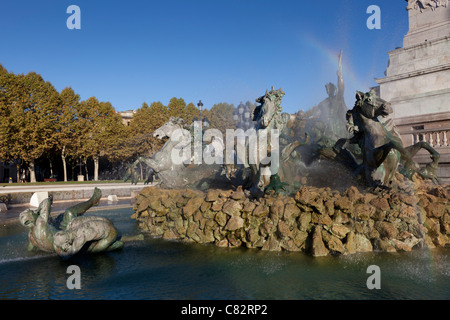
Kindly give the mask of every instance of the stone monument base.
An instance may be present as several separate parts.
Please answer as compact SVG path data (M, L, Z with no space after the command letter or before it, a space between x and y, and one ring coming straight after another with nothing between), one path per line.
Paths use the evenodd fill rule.
M409 0L407 8L409 25L409 29L404 38L403 47L389 52L389 62L384 78L375 80L379 84L380 97L390 102L394 112L394 122L401 135L404 145L409 146L417 142L422 141L429 143L441 155L437 175L443 183L450 183L450 40L450 4L448 0ZM429 156L424 153L416 157L417 162L423 166L430 162Z

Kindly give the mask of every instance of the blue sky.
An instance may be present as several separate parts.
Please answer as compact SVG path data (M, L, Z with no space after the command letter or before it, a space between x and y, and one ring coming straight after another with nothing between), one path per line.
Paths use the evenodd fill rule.
M53 84L59 92L70 85L84 100L94 96L103 101L110 101L118 111L138 108L145 102L160 101L166 105L173 96L195 104L201 99L208 110L215 103L225 102L237 105L241 101L253 101L272 86L283 89L286 93L282 105L285 112L295 113L300 109L307 110L326 98L325 83L336 82L338 52L343 49L343 64L347 107L353 107L355 90L366 91L377 83L373 79L383 77L387 66L388 52L402 46L403 37L408 30L407 2L402 0L327 0L315 1L293 0L120 0L50 0L34 1L16 0L0 2L0 63L9 71L16 73L35 71ZM66 27L67 7L73 4L81 8L81 30L70 30ZM369 16L366 12L369 5L378 5L381 10L381 30L369 30L365 24Z

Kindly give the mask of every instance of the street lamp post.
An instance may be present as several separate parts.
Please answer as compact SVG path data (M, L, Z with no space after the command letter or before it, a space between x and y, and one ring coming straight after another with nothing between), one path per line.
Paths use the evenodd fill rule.
M250 114L250 109L248 105L245 105L241 102L238 106L233 112L233 119L236 124L236 128L246 130L251 127Z
M199 118L201 122L202 120L202 114L203 104L201 100L200 99L197 105L200 112L200 116Z
M238 107L238 112L240 116L243 116L245 108L244 104L241 102Z
M238 111L237 113L237 109L234 109L233 112L233 121L237 124L238 124L239 116Z
M78 162L79 169L80 171L78 176L77 177L77 181L84 181L84 175L82 173L82 164L83 166L81 155Z
M199 121L201 126L202 126L202 130L203 132L203 128L208 128L210 124L209 121L206 116L202 117L203 104L201 100L200 99L197 105L200 112L200 116L198 120ZM197 121L197 119L195 116L194 121Z
M202 124L204 128L208 128L210 124L209 121L206 116L205 116L202 121Z

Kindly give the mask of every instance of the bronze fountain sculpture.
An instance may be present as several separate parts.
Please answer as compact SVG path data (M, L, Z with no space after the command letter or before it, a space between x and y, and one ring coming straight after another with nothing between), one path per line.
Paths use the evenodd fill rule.
M90 207L98 205L101 195L101 190L96 187L92 196L89 200L68 208L54 220L50 215L52 201L51 197L43 200L36 210L27 209L21 213L19 217L21 224L29 229L29 239L28 250L38 250L51 253L55 252L63 258L67 258L79 252L83 249L87 252L99 252L115 250L123 248L123 241L120 241L118 232L111 220L103 217L89 216L82 216Z

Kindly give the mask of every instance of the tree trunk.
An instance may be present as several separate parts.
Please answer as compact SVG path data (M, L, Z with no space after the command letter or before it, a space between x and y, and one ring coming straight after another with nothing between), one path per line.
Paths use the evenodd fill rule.
M51 160L49 158L50 173L50 177L48 178L53 178L53 168Z
M72 181L75 181L75 175L77 167L76 162L75 164L72 160L71 162L71 169L72 177Z
M21 181L20 178L21 171L20 168L20 163L17 162L16 165L16 174L17 178L16 182L19 183Z
M86 181L89 181L88 167L87 164L87 160L86 156L83 160L85 167Z
M30 181L31 183L36 182L35 167L35 160L31 160L29 163L30 177Z
M94 163L94 181L98 181L98 177L99 163L99 156L95 156L93 157Z
M64 146L62 150L61 156L63 164L64 178L64 182L67 182L67 167L66 162L65 149L66 147Z

